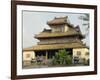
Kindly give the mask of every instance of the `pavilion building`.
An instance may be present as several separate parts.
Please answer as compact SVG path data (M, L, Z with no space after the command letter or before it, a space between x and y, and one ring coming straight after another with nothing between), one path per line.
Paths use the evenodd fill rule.
M89 59L89 56L85 55L90 52L89 51L88 47L84 44L83 45L82 39L84 39L84 34L83 36L80 30L80 27L78 26L75 27L71 24L70 23L68 20L68 19L67 15L66 17L56 17L52 20L48 21L47 24L50 28L51 29L45 29L41 32L40 33L35 35L34 37L40 41L37 44L30 48L25 48L23 51L24 59L26 60L25 56L28 56L25 54L30 54L30 61L31 59L31 58L35 58L37 56L44 56L48 59L53 58L51 57L55 56L55 52L59 51L57 50L65 49L71 53L69 54L73 57L71 58L78 57L88 59Z

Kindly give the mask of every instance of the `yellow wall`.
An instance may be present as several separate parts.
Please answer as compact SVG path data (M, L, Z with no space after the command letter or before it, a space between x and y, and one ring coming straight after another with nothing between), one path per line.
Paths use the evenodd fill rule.
M56 26L52 26L52 32L67 32L69 27L66 25L60 25Z
M78 57L79 56L79 58L85 58L87 61L89 59L89 55L86 55L87 51L88 52L90 51L86 48L75 48L77 49L73 49L73 57ZM81 53L81 55L78 55L77 54L78 51L82 52Z
M24 51L23 54L23 61L29 61L33 58L34 60L35 56L35 52L33 51ZM28 56L29 54L29 58Z
M65 26L65 32L67 32L69 27L66 25Z

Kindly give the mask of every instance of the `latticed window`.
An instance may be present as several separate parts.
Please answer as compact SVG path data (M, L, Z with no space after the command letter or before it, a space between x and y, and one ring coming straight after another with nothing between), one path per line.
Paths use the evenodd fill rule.
M30 58L30 54L26 54L26 58Z
M86 52L85 55L88 56L89 54L89 52Z
M81 55L81 51L77 51L77 55L80 56Z

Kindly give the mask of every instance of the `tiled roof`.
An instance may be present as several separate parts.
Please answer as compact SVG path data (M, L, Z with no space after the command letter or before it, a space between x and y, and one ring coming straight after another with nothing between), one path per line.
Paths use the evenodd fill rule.
M28 50L32 51L33 49L33 51L38 50L49 50L58 49L71 48L86 48L86 46L84 44L76 42L77 43L69 43L63 44L59 44L45 45L40 45L32 46L34 47L27 49L29 48L25 49L23 50L25 51L30 51Z
M54 19L47 22L48 25L52 25L59 24L63 24L67 23L67 16L65 17L54 18Z
M29 48L24 48L23 51L33 51L33 47L27 47Z
M70 29L66 32L45 32L45 31L35 35L35 38L45 38L54 37L58 37L71 36L78 35L82 37L83 37L81 33L82 32L78 32L74 29L72 28L68 28Z

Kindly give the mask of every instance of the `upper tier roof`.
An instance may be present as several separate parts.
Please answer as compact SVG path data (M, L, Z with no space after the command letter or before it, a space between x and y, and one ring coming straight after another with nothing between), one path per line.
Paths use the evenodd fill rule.
M67 18L69 17L65 16L67 17L56 17L52 20L47 22L48 25L56 25L63 24L67 23Z

